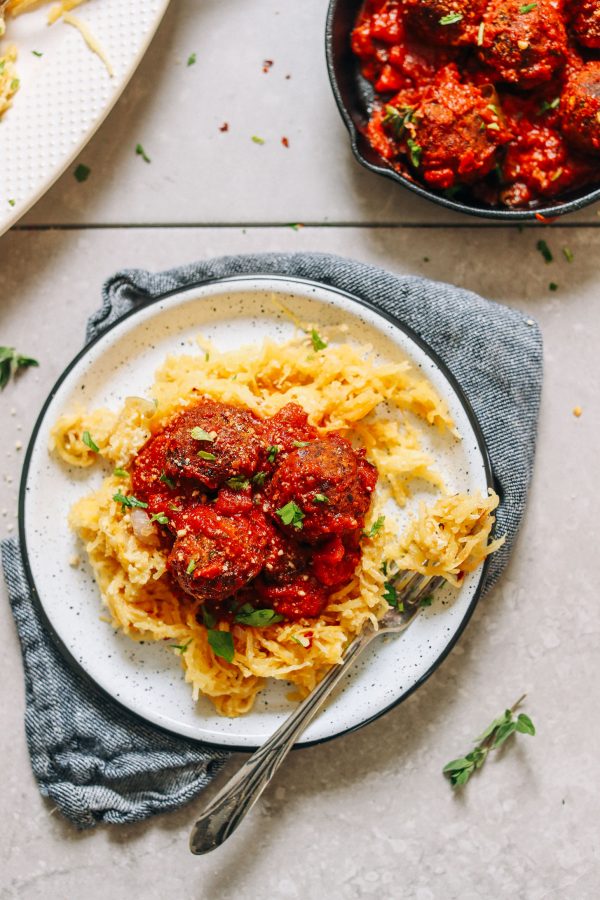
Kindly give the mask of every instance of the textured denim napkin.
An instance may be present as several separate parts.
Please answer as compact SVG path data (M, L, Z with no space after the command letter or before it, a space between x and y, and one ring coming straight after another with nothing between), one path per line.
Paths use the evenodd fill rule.
M505 546L493 556L484 589L489 590L504 568L521 521L534 458L536 427L542 380L542 344L538 325L521 313L486 301L469 291L415 277L398 276L358 262L321 254L267 254L222 257L155 274L139 270L122 271L104 284L102 309L90 318L86 337L89 342L130 310L167 293L233 275L271 274L301 277L343 289L368 300L391 313L421 336L448 365L470 400L485 435L501 499L497 514L497 533L507 535ZM51 642L33 606L15 539L2 544L3 564L13 612L22 646L26 689L26 731L33 769L41 790L77 827L86 828L101 822L123 823L141 820L153 814L178 807L193 798L212 780L230 754L160 731L128 714L70 669Z

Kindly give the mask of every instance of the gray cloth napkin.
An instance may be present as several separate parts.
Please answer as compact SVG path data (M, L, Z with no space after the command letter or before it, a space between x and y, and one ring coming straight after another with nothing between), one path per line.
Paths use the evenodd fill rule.
M415 277L397 276L373 266L325 254L268 254L225 257L194 263L157 274L131 269L113 276L103 287L103 307L89 319L86 337L89 342L131 310L165 294L227 276L266 274L302 277L354 293L396 316L426 341L448 365L471 402L486 439L501 500L497 513L497 534L506 534L506 544L493 556L486 580L486 591L496 582L508 559L522 517L532 469L542 378L542 343L538 326L524 314L484 300L469 291ZM229 753L162 732L127 713L69 667L52 643L34 607L22 565L19 545L13 538L2 543L2 558L9 596L22 647L26 690L25 725L32 766L40 788L77 827L86 828L101 822L123 823L140 820L156 813L178 807L196 796L214 777L228 758Z

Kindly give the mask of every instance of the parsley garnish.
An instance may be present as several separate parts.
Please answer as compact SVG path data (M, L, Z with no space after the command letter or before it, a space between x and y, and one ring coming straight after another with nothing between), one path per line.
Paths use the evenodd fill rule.
M38 361L32 358L16 353L15 349L11 347L0 347L0 389L3 390L11 379L20 369L39 365Z
M365 535L369 538L373 538L382 528L384 524L385 520L385 516L381 514L377 519L372 525L370 529Z
M276 511L277 514L285 525L291 525L298 530L302 529L302 522L305 517L305 515L302 510L294 501L291 501Z
M84 164L79 164L75 169L73 174L76 180L81 183L86 181L91 173L91 168Z
M317 331L313 328L310 333L312 345L315 351L319 351L327 348L328 344L323 340Z
M169 645L171 648L177 650L182 656L186 652L192 641L191 637L185 644L181 645L176 644L174 645Z
M273 609L254 609L250 604L246 603L238 610L235 616L235 622L241 624L257 627L264 627L282 621L284 617L278 614Z
M212 629L208 628L208 642L215 655L222 658L231 663L233 661L235 652L233 642L233 638L230 632Z
M444 16L439 19L439 24L443 26L451 25L457 23L463 19L463 13L451 13Z
M209 461L213 461L217 459L217 457L212 453L205 451L200 450L202 451L198 451L197 456L205 460Z
M159 481L165 484L170 488L173 489L175 488L175 484L166 474L164 469L159 478Z
M407 138L407 145L409 149L409 155L410 161L414 168L418 168L420 162L422 150L421 146L415 141L411 138Z
M293 441L293 446L297 448L300 448L308 446L310 442L308 441Z
M15 206L16 202L14 199L8 199L8 201L7 201L10 206L13 207Z
M43 53L39 51L35 50L31 51L33 55L39 58L43 56Z
M252 142L253 142L259 145L263 145L265 144L265 140L255 135L254 134L251 138Z
M533 3L526 4L520 7L519 9L519 13L521 14L525 14L530 12L537 7L537 3L533 1Z
M95 453L99 453L99 448L92 438L89 431L83 431L82 439L83 443L92 451Z
M150 521L152 522L156 521L162 525L167 525L169 522L169 518L162 512L160 512L152 515Z
M136 146L135 151L136 155L141 156L143 160L147 163L151 163L151 160L146 153L142 145L138 143Z
M281 448L276 445L272 445L268 450L267 460L271 463L274 463L276 456L280 452Z
M574 259L574 255L572 251L567 247L563 247L562 250L563 254L565 258L568 263L572 263Z
M115 468L113 471L113 475L117 477L127 477L128 475L127 471L121 468Z
M402 107L398 108L391 105L385 105L386 114L381 124L390 126L393 136L397 140L401 137L407 125L411 120L415 109L411 107Z
M213 442L215 438L215 435L207 432L207 431L200 427L194 427L190 432L192 439Z
M547 263L551 263L553 260L553 255L545 240L542 239L538 241L536 246L538 251L540 252Z
M314 503L323 503L328 504L329 502L327 496L321 493L318 493L314 495L313 500Z
M244 490L250 486L250 482L249 479L242 476L234 476L226 481L226 484L234 490Z
M556 97L550 101L544 100L540 105L538 110L538 114L540 115L550 110L553 110L559 107L560 101L560 97Z
M530 718L521 712L515 721L512 716L525 697L525 694L509 709L505 710L504 714L494 720L482 734L476 739L477 743L474 749L461 758L453 760L446 765L442 771L449 779L453 788L465 785L475 770L480 769L485 762L489 751L497 749L515 732L524 734L535 735L535 728Z
M425 597L420 601L419 606L422 608L426 608L431 606L433 602L433 596L430 595Z
M290 639L296 643L304 648L310 647L310 640L304 636L290 635Z
M188 58L187 61L187 66L189 67L195 64L197 60L196 52L192 52Z
M197 563L196 559L191 559L186 569L186 574L191 575L195 570Z
M554 282L550 282L549 285L549 290L554 292L558 290L558 284Z
M113 500L119 503L124 507L131 508L148 508L148 503L138 500L134 495L126 496L119 492L118 492L113 496Z
M212 629L216 624L216 619L215 615L206 608L206 606L202 606L202 610L201 608L203 623L207 629Z
M266 472L258 472L253 476L252 481L257 487L262 487L266 478L267 474Z
M393 583L388 581L384 583L384 588L383 599L387 601L389 605L395 608L402 613L404 609L403 603L399 599L397 591Z

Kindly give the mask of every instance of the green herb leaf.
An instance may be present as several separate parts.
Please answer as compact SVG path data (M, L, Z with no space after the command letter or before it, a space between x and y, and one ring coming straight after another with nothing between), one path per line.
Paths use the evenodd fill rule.
M526 14L530 12L536 8L538 4L535 2L531 3L529 3L524 5L519 8L519 13L522 14Z
M79 164L75 169L73 174L76 180L81 183L86 181L91 173L91 168L84 164Z
M4 389L12 377L14 377L18 370L25 368L39 365L38 361L32 358L16 353L15 349L11 347L0 347L0 390Z
M326 495L325 495L321 493L318 493L313 496L313 502L316 503L323 503L328 504L329 500Z
M126 496L119 492L113 495L113 500L119 503L124 507L129 508L148 508L148 503L138 500L134 495Z
M196 440L213 442L215 439L215 435L209 433L201 427L194 427L190 432L192 438Z
M281 449L278 445L273 445L269 447L267 457L268 462L274 463L276 457Z
M34 50L32 52L31 50L32 54L33 55L39 58L43 57L43 53L39 51L35 50Z
M572 263L574 259L574 255L572 251L567 247L563 247L562 250L563 254L565 258L568 263Z
M419 604L420 608L426 608L431 606L433 602L433 596L427 596L423 598L422 598Z
M303 636L301 637L294 635L290 635L290 639L305 649L311 645L309 639Z
M445 773L460 771L466 768L468 768L472 765L472 761L465 757L453 760L445 765L442 771Z
M393 137L397 140L401 138L407 126L411 121L415 110L411 107L401 107L397 108L389 104L385 106L386 114L382 121L382 124L389 127L392 132Z
M169 519L164 513L160 512L159 513L153 514L150 519L151 522L157 521L159 524L166 525L169 523Z
M318 351L326 349L328 345L321 337L317 331L313 328L310 333L311 340L314 351Z
M143 160L147 163L151 163L151 160L146 153L142 145L138 143L136 146L135 151L136 155L141 156Z
M542 239L537 241L536 247L543 257L547 264L551 263L553 260L553 255L545 240Z
M420 163L421 156L422 150L421 146L411 138L407 138L407 145L409 149L409 155L410 161L414 168L418 168Z
M392 582L389 581L384 583L384 588L383 599L387 601L389 605L397 609L401 612L404 610L403 604L399 599L397 590Z
M99 453L99 448L92 438L89 431L83 431L82 439L83 443L91 450L95 453Z
M197 60L196 52L192 52L189 56L187 60L187 66L189 67L195 64Z
M241 624L257 627L264 627L282 621L284 617L278 614L273 610L268 608L256 609L249 604L244 604L238 611L235 616L235 622Z
M376 520L371 526L368 532L366 532L366 537L372 538L382 529L385 522L385 515L380 515Z
M517 732L534 736L536 732L535 727L531 719L525 713L520 713L517 719L516 726Z
M308 446L310 442L308 441L293 441L293 446L296 448L300 448Z
M263 145L265 144L265 140L260 137L253 135L251 138L252 142L259 145Z
M169 487L169 488L173 489L175 488L175 484L166 474L164 470L163 470L158 480L163 483Z
M190 638L185 644L181 645L176 644L174 645L169 645L172 649L176 649L182 656L186 652L192 641Z
M212 453L205 451L200 450L199 452L198 450L197 456L205 460L209 461L213 461L217 459L216 455Z
M238 490L239 491L247 489L250 485L249 479L242 476L234 476L226 481L227 485L234 490Z
M203 605L201 609L203 621L203 623L207 629L213 629L215 626L217 621L215 615Z
M125 469L121 468L115 468L113 471L113 475L117 477L127 477L128 475L127 471Z
M450 13L439 18L439 25L446 26L451 25L457 23L463 19L463 13Z
M224 659L228 662L232 662L235 654L233 638L230 632L208 628L208 642L215 655Z
M554 97L551 101L543 100L538 109L538 115L541 115L548 111L553 110L558 108L560 103L560 97Z
M558 290L558 284L554 282L550 282L548 286L550 291L554 292Z
M10 206L13 207L15 206L16 202L14 199L8 199L8 201L7 201Z
M252 482L258 487L263 487L264 483L267 476L267 472L257 472L252 478Z
M305 517L305 515L302 510L294 501L290 501L289 503L276 511L284 524L288 525L292 524L295 529L302 529L302 522Z

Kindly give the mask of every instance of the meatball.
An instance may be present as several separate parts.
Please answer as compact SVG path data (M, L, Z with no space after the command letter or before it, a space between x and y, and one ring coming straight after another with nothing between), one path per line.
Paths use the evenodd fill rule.
M265 446L263 422L249 411L204 398L197 404L183 411L167 427L168 437L166 448L166 474L171 477L181 476L197 480L209 490L214 490L232 478L242 479L255 473Z
M600 0L576 0L571 3L572 17L571 24L575 35L579 43L586 47L595 49L600 48Z
M292 620L308 617L310 618L319 616L327 603L328 597L327 589L311 575L305 574L296 576L283 584L269 584L258 578L255 583L255 588L262 601L268 604L275 612Z
M534 3L524 3L520 0L491 0L485 14L479 54L481 60L493 73L494 78L525 88L531 88L549 80L565 63L567 55L567 36L562 16L562 2L555 0L538 0Z
M413 29L428 42L443 46L456 46L476 43L479 26L488 0L406 0L406 25Z
M267 553L262 573L262 577L265 582L271 584L288 584L308 569L308 548L292 540L285 533L274 531Z
M248 514L228 518L220 515L209 506L204 505L186 510L176 518L177 536L167 560L167 566L173 578L185 592L204 602L219 602L236 592L258 575L264 565L268 546L273 530L261 511L254 509Z
M314 440L317 436L317 430L308 423L307 413L297 403L288 403L277 413L266 422L266 431L269 448L277 448L277 454L274 461L279 462L281 458L278 454L282 452L288 452L294 449L299 442Z
M277 469L266 491L268 508L276 524L293 536L308 542L314 542L330 535L347 533L361 527L377 480L376 469L359 453L355 452L349 442L337 434L332 434L291 451Z
M576 148L584 152L596 154L600 153L600 62L594 61L585 64L570 74L561 97L560 106L563 133L569 142Z
M420 103L413 109L408 108L404 120L404 129L399 139L400 146L408 157L413 168L418 169L427 184L440 189L448 189L459 183L469 183L483 177L496 166L498 148L510 139L501 109L491 86L478 87L461 83L456 65L450 64L439 71L433 83L424 89ZM401 94L393 102L406 110Z

